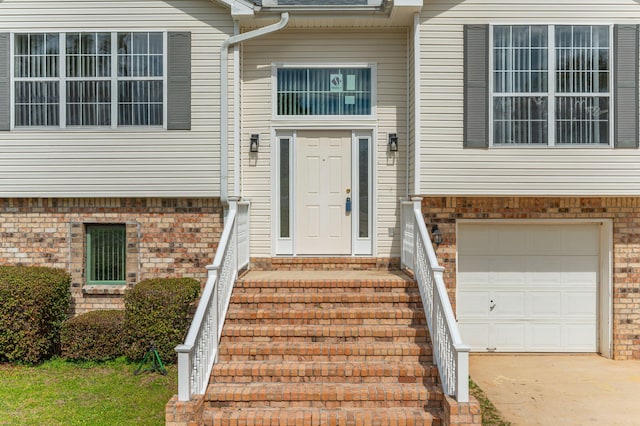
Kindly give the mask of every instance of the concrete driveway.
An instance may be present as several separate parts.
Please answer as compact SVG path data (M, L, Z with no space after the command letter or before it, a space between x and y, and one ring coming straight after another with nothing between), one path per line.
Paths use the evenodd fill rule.
M470 376L482 389L502 414L513 426L556 425L592 425L609 426L640 425L640 361L614 361L595 355L526 355L472 354L470 360Z

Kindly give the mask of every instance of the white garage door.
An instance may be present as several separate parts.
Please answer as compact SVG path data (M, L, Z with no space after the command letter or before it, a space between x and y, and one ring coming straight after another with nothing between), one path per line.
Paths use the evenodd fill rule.
M459 224L458 237L457 313L463 340L475 351L522 352L597 352L597 292L599 276L599 225L475 224Z

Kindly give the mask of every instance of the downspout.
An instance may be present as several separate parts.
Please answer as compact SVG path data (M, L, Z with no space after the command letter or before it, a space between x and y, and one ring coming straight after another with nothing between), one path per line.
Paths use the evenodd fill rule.
M414 64L414 129L414 185L409 195L419 195L422 193L421 188L421 123L421 37L421 25L420 21L421 13L417 12L414 16L414 23L413 27L414 37L413 42Z
M289 13L282 13L280 21L271 25L241 34L230 37L223 42L221 47L220 64L221 87L220 90L220 106L221 110L220 115L220 153L221 157L220 164L220 193L221 201L224 206L228 205L229 198L228 191L229 170L228 157L228 117L229 113L228 96L228 58L229 48L234 45L281 30L287 26L289 19ZM238 156L240 143L239 137L234 140L234 147ZM236 68L235 73L239 72Z

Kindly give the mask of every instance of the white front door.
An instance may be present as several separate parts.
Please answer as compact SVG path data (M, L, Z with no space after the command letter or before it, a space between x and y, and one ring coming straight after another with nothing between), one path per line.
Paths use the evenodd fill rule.
M296 216L296 250L298 254L309 255L338 255L351 254L351 214L346 207L347 198L352 197L351 188L351 144L352 136L350 131L298 131L296 141L296 157L295 161L296 191L295 202Z

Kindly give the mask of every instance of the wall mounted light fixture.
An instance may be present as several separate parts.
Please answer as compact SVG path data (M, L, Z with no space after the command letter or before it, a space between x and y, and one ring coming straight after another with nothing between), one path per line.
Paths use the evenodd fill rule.
M259 134L251 134L250 139L250 152L253 153L257 153L259 149Z
M394 152L398 151L398 138L397 133L389 133L388 136L388 142L389 150L390 152Z
M443 240L443 236L441 231L439 230L438 225L433 225L431 229L431 235L433 240L433 244L434 242L436 246L436 249L442 244Z

